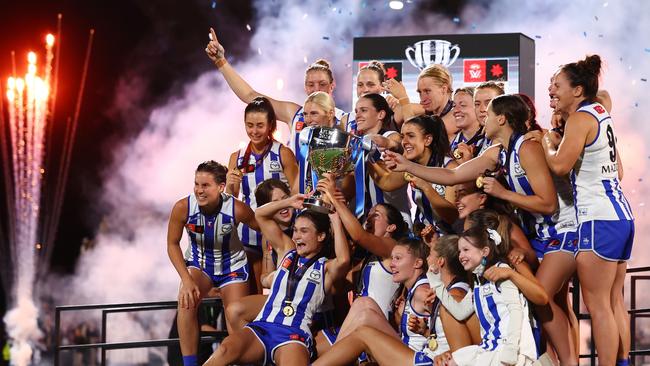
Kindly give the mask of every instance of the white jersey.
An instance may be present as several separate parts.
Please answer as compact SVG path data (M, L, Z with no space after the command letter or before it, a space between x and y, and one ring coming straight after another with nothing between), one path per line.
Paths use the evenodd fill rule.
M295 327L298 327L307 333L311 334L310 328L313 316L320 308L325 298L325 266L326 258L322 257L315 261L306 271L298 283L292 301L294 312L291 316L285 316L283 312L284 302L286 294L288 277L292 262L298 257L299 265L308 261L307 259L298 256L296 250L290 250L283 258L274 275L271 291L261 311L255 320Z
M423 274L415 283L411 289L407 293L404 303L404 308L400 323L400 336L403 343L416 352L420 351L427 346L427 338L420 334L411 331L408 327L408 318L411 316L416 316L425 320L425 325L428 329L430 321L430 317L429 314L423 314L416 312L412 305L412 299L416 289L420 286L429 284L428 280Z
M601 104L597 103L583 105L576 111L587 113L595 118L599 126L598 133L593 142L585 145L581 160L576 163L572 175L575 193L578 219L579 223L595 220L633 220L633 215L629 204L623 193L618 176L616 141L613 129L613 123L609 114Z
M373 299L377 304L384 314L388 320L388 314L390 310L392 298L399 287L398 283L393 282L392 277L392 272L384 266L382 259L375 255L372 255L362 268L360 282L361 286L359 296L367 296Z
M450 143L450 148L453 153L458 147L459 143L466 143L471 140L475 139L471 145L475 147L475 155L477 155L483 148L486 142L486 138L483 133L483 129L479 128L473 137L468 138L460 131L456 134L454 138Z
M510 324L510 313L506 305L505 292L501 291L500 286L509 281L511 286L515 287L509 280L505 280L498 286L493 282L489 281L481 285L474 288L473 296L475 311L480 324L482 341L479 346L486 351L495 351L503 342L508 342L507 338ZM522 308L522 319L520 332L519 349L519 354L534 360L537 356L536 346L530 323L528 303L524 296L518 291L516 292ZM509 267L505 264L497 263L496 266L503 267Z
M248 164L255 167L254 172L244 173L240 187L240 195L243 202L253 210L257 208L256 198L254 193L257 186L267 179L277 179L288 184L288 181L283 172L283 165L281 160L280 151L282 144L277 141L273 141L269 151L263 156L258 156L251 152ZM256 231L243 224L239 224L238 229L239 237L244 245L262 248L262 236L261 232ZM238 168L243 165L243 159L247 149L243 149L238 152L237 163ZM259 164L258 159L262 159Z
M300 193L306 193L311 190L310 184L311 178L311 172L309 168L308 157L308 147L300 145L300 133L306 126L304 119L304 108L300 107L295 113L290 126L290 138L287 145L294 153L298 164L299 172L299 177L298 181ZM338 126L347 115L347 113L337 108L335 110L335 126ZM349 126L349 124L347 124L346 131Z
M534 233L527 232L528 235L543 240L556 237L558 233L571 231L575 231L577 225L571 216L575 211L571 202L565 202L567 186L558 177L557 181L560 185L558 192L562 192L563 197L559 197L560 205L557 211L552 215L548 215L537 213L530 213L522 209L524 225L525 230L534 225ZM530 196L535 194L530 183L526 172L520 163L520 151L521 147L526 140L523 135L518 136L513 136L511 143L513 145L507 153L503 148L500 154L500 158L502 166L507 166L507 180L511 190L517 193ZM561 216L566 221L560 226L556 226ZM531 225L525 224L532 220Z
M411 197L416 207L414 223L420 223L426 225L432 225L440 223L438 218L431 206L430 202L420 189L412 188ZM444 199L446 192L446 186L438 184L432 184L432 186L439 195ZM444 160L443 167L445 167L453 160L449 157L445 157Z
M215 275L222 275L231 273L247 265L247 258L235 228L236 223L235 216L235 197L226 193L221 193L221 209L216 215L205 215L201 213L195 195L188 195L188 214L185 226L190 243L185 252L185 261L197 264L208 273Z
M433 350L434 355L438 355L450 350L450 347L445 334L443 326L442 321L439 315L439 309L442 305L438 302L438 309L434 309L434 328L436 336L438 347L434 352ZM449 291L453 289L460 289L467 293L471 290L469 285L465 282L457 282L450 285L447 289Z

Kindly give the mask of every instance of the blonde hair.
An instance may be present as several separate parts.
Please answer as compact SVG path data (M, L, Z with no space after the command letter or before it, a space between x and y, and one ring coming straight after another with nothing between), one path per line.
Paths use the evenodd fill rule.
M327 93L320 91L316 91L309 95L304 102L303 106L310 102L315 104L322 108L326 113L331 112L333 116L335 112L335 104L332 96Z
M305 79L307 75L307 74L312 71L320 71L325 72L328 76L330 83L334 82L334 79L333 74L331 70L329 62L323 59L319 59L315 61L315 62L308 66L305 72Z
M422 78L427 77L431 78L442 86L446 86L449 94L451 95L453 88L452 86L453 82L452 76L446 67L438 64L431 64L421 71L418 77L418 80Z

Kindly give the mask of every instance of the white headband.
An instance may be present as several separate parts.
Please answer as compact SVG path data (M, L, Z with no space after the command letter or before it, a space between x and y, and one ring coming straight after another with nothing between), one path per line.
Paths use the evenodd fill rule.
M489 237L497 246L502 243L502 239L500 235L496 230L489 228L486 229L489 235Z

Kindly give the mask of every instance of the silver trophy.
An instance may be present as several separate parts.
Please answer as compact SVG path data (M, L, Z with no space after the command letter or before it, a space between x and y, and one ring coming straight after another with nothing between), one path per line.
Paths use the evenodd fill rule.
M338 179L351 172L355 169L355 165L363 158L363 150L369 151L372 147L372 143L370 139L360 137L336 128L320 126L315 126L303 129L300 134L300 143L309 147L309 153L308 158L313 174L319 179L323 179L325 173L329 173L334 179ZM322 213L327 213L331 212L331 205L323 201L320 192L315 192L312 196L304 200L304 204L305 208ZM363 176L357 179L363 185ZM314 190L317 182L312 182Z

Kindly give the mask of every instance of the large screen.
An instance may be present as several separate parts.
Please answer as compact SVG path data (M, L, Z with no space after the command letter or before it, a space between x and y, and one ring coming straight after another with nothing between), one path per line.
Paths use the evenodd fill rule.
M403 82L412 102L418 102L419 98L416 92L417 86L417 78L421 70L434 63L446 66L452 74L454 89L465 86L475 86L483 82L492 80L503 84L506 93L525 93L534 99L535 55L534 40L520 33L503 34L430 35L389 37L359 37L354 39L353 60L353 96L356 104L356 76L359 69L371 60L378 60L384 63L388 78L393 77Z

